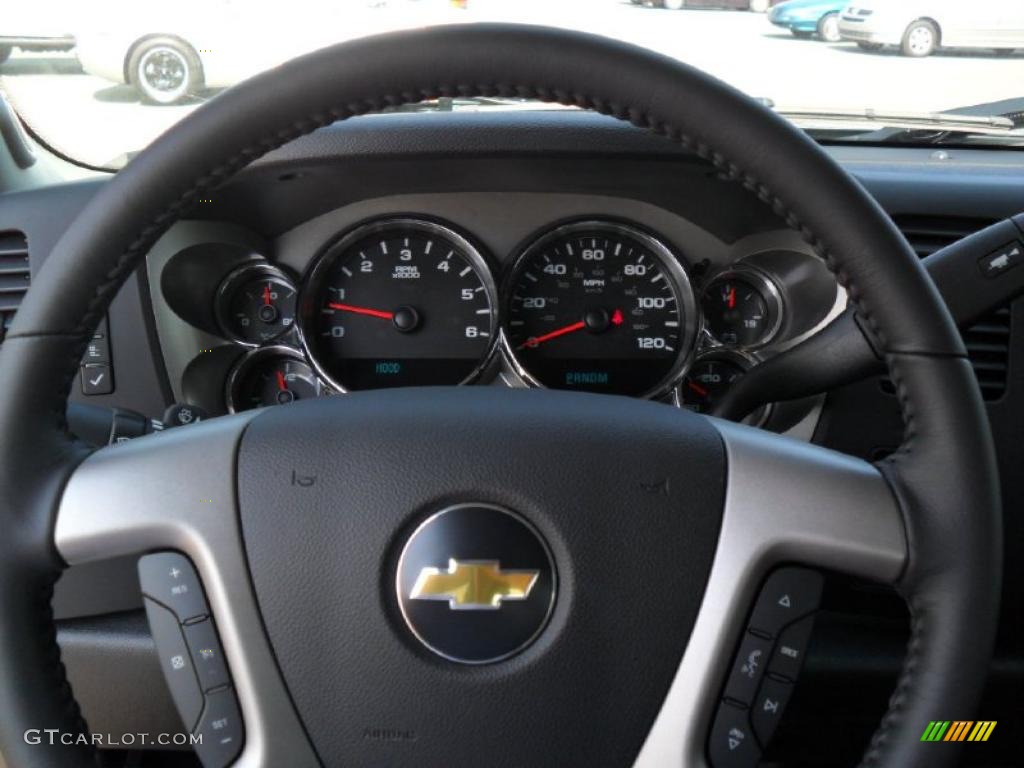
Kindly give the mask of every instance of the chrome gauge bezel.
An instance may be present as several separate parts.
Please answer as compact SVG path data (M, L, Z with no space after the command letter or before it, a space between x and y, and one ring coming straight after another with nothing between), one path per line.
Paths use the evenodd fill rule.
M703 351L696 356L687 372L687 376L699 364L709 361L720 361L734 364L743 369L745 374L752 368L759 364L762 360L753 354L729 347L722 346ZM773 410L773 403L766 403L741 421L745 425L759 428L764 426L770 417ZM676 402L679 408L687 408L683 398L682 388L685 384L685 376L680 381L676 389Z
M544 248L552 241L583 231L603 231L635 239L652 252L659 260L672 284L679 303L680 318L684 325L679 351L670 370L656 386L636 397L643 399L655 399L674 392L694 359L698 341L703 333L702 320L694 287L680 257L660 236L633 225L606 218L586 218L557 225L540 231L529 239L512 261L503 282L501 301L502 317L500 337L500 346L505 364L522 384L537 388L547 388L532 375L516 354L508 336L506 325L509 318L512 296L524 269L538 251Z
M256 364L268 358L288 358L307 365L311 365L309 361L300 350L286 345L277 344L263 346L250 350L241 356L233 365L229 372L225 382L225 403L230 414L240 412L236 406L238 390L245 377ZM320 386L319 398L332 393L329 386L325 381L311 366Z
M493 360L501 332L499 294L491 266L481 250L464 235L455 230L452 225L435 220L412 216L390 216L361 223L343 232L325 246L311 262L300 283L297 299L296 326L298 338L307 363L311 365L321 380L340 393L349 393L348 389L333 377L320 362L310 341L315 331L310 325L316 321L316 303L326 277L336 260L354 243L370 235L395 229L412 229L447 239L460 249L479 277L489 300L490 339L486 350L470 374L456 384L461 386L478 380Z
M785 315L785 306L782 291L771 276L759 267L739 262L709 276L700 292L699 301L703 318L703 299L714 283L722 279L734 278L752 283L765 299L769 315L767 330L758 341L750 344L728 344L715 337L705 321L703 333L708 349L725 349L738 351L759 350L775 341L782 327Z
M214 314L218 329L223 336L234 343L249 348L257 348L280 340L295 329L298 323L299 290L291 276L281 268L268 262L247 262L235 268L224 277L217 289L214 301ZM254 342L242 338L231 330L228 308L233 293L241 284L260 276L264 276L286 283L296 295L295 302L295 315L292 324L271 338L261 342Z

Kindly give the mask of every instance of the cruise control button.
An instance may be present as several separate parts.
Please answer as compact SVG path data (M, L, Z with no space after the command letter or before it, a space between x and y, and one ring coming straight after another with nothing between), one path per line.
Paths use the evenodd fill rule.
M759 684L767 667L772 645L771 641L748 633L744 637L737 654L733 661L733 666L725 688L725 697L745 705L750 705L753 701Z
M230 688L206 694L206 705L195 733L199 738L194 746L196 752L205 768L222 768L230 763L240 751L243 740L243 726L234 690Z
M230 682L226 665L217 633L211 619L206 619L183 627L186 643L191 653L201 688L205 691L224 685Z
M183 724L191 731L198 719L203 706L203 696L198 684L194 667L177 619L171 612L147 597L144 602L151 633L156 645L161 667L173 699L181 717Z
M190 561L183 555L171 551L143 556L139 561L138 567L142 593L172 609L180 622L206 615L208 610L198 577Z
M750 727L746 711L738 707L723 702L719 707L711 732L708 751L712 768L753 768L759 760L760 750Z
M770 677L766 677L751 710L751 721L756 735L762 747L766 747L775 731L792 694L793 684Z
M820 602L823 584L823 578L820 573L806 568L789 567L778 570L771 574L765 584L757 601L750 623L750 628L775 636L783 627L815 610Z
M769 672L783 676L791 680L796 680L804 661L814 620L814 616L809 616L785 628L780 636L768 667Z

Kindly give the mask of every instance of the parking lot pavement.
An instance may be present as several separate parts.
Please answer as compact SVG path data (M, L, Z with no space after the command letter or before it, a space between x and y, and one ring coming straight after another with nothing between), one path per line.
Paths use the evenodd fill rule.
M671 11L632 5L624 0L571 1L567 4L529 5L529 9L543 8L532 21L570 26L639 43L708 71L751 95L771 99L778 108L872 108L889 111L935 111L1024 96L1024 51L1005 58L989 52L943 53L924 59L908 59L894 52L868 53L849 43L832 44L800 39L772 26L764 15L744 12L691 10ZM35 131L69 155L94 164L107 164L127 151L139 149L195 107L196 103L167 107L141 105L132 88L84 74L73 54L28 54L17 52L0 69L0 84ZM505 4L475 13L472 2L462 20L511 16L522 6Z

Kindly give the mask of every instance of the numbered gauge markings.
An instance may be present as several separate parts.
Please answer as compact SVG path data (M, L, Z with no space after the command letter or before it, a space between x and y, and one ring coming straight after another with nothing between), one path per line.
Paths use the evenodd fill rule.
M483 256L468 240L449 227L433 221L404 218L369 223L349 232L317 259L308 275L300 301L300 332L306 351L321 375L342 391L416 385L453 385L469 382L478 376L489 357L497 335L497 303L494 282Z
M679 379L693 351L698 329L696 300L687 275L670 249L661 240L632 227L607 221L585 221L562 226L540 236L516 261L506 290L505 351L520 375L532 384L553 388L653 397L666 391Z
M782 318L781 294L774 283L758 270L748 267L742 267L720 274L710 281L702 292L701 305L705 320L705 327L713 340L725 346L740 348L751 348L761 346L772 340L778 332Z
M218 323L226 337L246 346L256 346L279 338L293 328L296 303L296 290L290 278L277 267L264 263L250 263L240 267L229 274L218 289L216 308Z
M322 386L316 375L297 350L282 346L270 346L254 350L242 357L228 376L226 397L229 410L235 412L267 406L284 405L300 400L319 397L322 393Z

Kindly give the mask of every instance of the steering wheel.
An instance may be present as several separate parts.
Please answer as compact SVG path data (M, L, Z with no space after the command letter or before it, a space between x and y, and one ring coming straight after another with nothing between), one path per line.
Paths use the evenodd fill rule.
M951 765L960 747L919 741L930 719L969 718L982 689L998 614L1002 545L996 462L981 397L950 315L904 240L875 202L808 137L734 89L682 63L620 42L562 30L510 25L459 25L385 35L333 46L268 71L208 102L154 142L96 194L48 257L0 350L0 480L4 532L0 546L0 749L12 766L66 766L90 763L83 722L61 665L49 602L54 582L65 566L134 553L176 549L194 562L219 631L246 729L239 765L702 765L723 680L760 583L778 564L803 564L896 586L909 605L913 631L897 687L861 765L896 767ZM877 465L749 428L646 402L592 395L486 387L367 392L221 418L92 452L66 433L65 405L83 350L117 290L167 228L253 159L323 125L395 105L447 95L537 98L611 114L687 147L755 195L804 236L833 271L881 344L906 425L902 448ZM441 600L410 619L407 567L427 533L435 554L490 562L507 590L490 591L491 610L459 611ZM29 729L56 729L69 736L35 745L24 738ZM454 643L480 664L461 664L433 653ZM516 572L517 556L535 564Z

